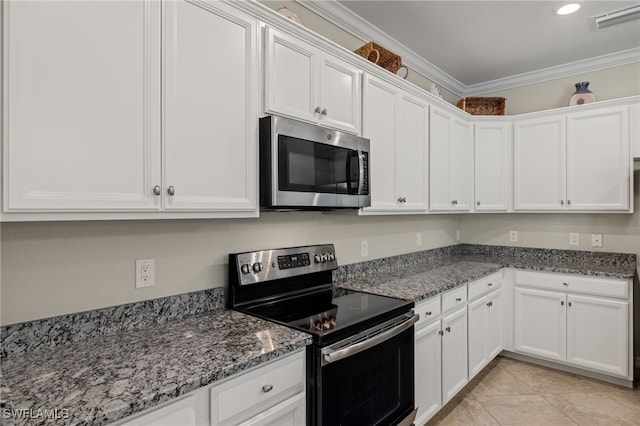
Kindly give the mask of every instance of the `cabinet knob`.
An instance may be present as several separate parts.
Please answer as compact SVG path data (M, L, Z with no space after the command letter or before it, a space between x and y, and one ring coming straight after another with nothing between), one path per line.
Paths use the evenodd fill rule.
M567 200L567 206L570 206L571 204L571 200Z
M462 299L460 298L456 298L455 301L458 302L462 301Z
M314 109L315 113L316 113L320 114L322 110L321 110L320 106L317 106L315 110Z
M439 330L438 333L441 337L444 333L442 330Z
M167 190L167 191L170 196L174 196L175 194L175 190L174 186L169 186Z
M564 206L564 200L560 200L560 205L563 206Z
M492 286L492 283L488 283L487 286L490 287Z
M153 191L154 195L159 196L161 193L161 187L159 185L155 185L157 186L154 186Z
M273 385L263 385L262 387L262 391L265 393L267 393L273 390Z
M322 108L321 115L322 115L326 116L328 112L326 108L324 108L323 110Z
M476 206L478 206L482 205L481 204L480 200L479 202L478 200L476 204L478 205Z
M564 285L562 286L569 286L569 284L570 283L566 282L561 283Z
M572 302L568 302L568 306L571 307L572 306Z
M445 330L450 333L451 332L451 328L450 327L446 327Z
M564 301L561 301L561 306L564 306Z
M428 316L432 315L432 312L430 311L428 311L424 313L426 314L424 315Z

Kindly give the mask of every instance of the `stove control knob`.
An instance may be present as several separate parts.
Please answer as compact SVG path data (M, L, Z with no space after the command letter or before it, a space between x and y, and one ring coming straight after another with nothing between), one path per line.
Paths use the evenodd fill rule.
M251 270L250 265L248 264L242 264L241 267L241 272L244 274L248 274Z
M321 261L321 256L319 254L315 254L314 257L314 262L316 263L320 263Z
M335 259L335 253L331 252L330 254L329 252L328 258L329 256L329 261L335 261L336 257Z
M323 264L324 263L327 262L328 258L328 254L327 253L323 253L321 256L321 260Z
M261 271L262 271L262 263L260 262L256 262L258 263L254 263L252 268L253 270L253 272L257 273Z

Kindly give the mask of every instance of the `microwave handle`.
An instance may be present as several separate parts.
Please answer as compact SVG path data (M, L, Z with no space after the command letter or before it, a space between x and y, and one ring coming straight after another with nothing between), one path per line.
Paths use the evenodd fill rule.
M351 163L351 159L358 156L358 151L349 151L349 153L347 157L346 166L346 179L347 193L349 194L353 194L353 192L351 184L351 170L352 172Z
M361 195L365 194L364 188L365 180L366 176L365 175L368 169L368 158L364 151L357 151L359 171L359 177L357 195Z

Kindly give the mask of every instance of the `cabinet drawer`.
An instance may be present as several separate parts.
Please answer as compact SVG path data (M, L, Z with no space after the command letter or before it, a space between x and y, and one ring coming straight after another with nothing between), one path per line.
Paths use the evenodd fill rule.
M218 425L237 424L262 411L304 390L305 370L304 352L297 354L275 362L232 379L218 386L213 387L210 392L212 424Z
M457 307L465 304L467 299L467 287L468 286L464 285L447 292L442 295L442 308L443 314Z
M597 277L565 274L515 270L515 283L516 285L572 292L621 298L628 298L628 281L624 279L611 278L607 277Z
M495 289L500 287L502 282L502 270L468 284L468 299L472 300L477 297L481 296Z
M429 299L422 301L415 306L414 310L420 317L419 321L416 324L415 328L417 329L429 323L432 319L437 318L441 313L440 294Z

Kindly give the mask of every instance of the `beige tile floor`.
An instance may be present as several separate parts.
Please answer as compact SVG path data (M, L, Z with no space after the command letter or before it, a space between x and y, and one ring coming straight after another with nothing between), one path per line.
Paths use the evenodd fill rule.
M608 426L629 425L640 425L640 389L630 389L590 379L503 357L498 357L477 376L427 424L427 426L464 425L532 425L541 426L564 425L604 425Z

